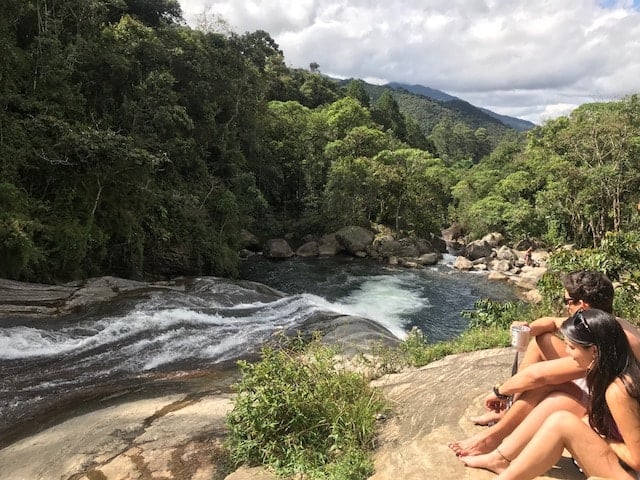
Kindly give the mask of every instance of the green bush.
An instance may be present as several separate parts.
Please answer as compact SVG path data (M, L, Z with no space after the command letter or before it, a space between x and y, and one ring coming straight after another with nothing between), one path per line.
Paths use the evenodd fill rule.
M531 319L531 307L523 302L501 302L488 299L479 299L474 304L474 310L461 312L462 317L470 319L468 328L496 327L508 330L511 324L515 321Z
M362 375L337 368L333 350L314 341L303 354L294 350L266 348L262 351L263 359L258 363L239 362L242 378L234 385L237 392L234 408L227 418L230 433L226 443L236 464L261 464L271 466L282 474L304 473L308 478L346 480L364 479L371 475L373 468L369 453L373 446L377 414L385 409L385 402L377 391L372 390Z

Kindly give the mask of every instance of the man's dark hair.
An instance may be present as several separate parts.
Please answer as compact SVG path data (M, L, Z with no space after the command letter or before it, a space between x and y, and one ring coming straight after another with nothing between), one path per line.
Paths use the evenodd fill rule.
M571 298L577 301L582 300L587 303L592 308L596 308L612 314L613 308L614 288L612 283L603 273L595 271L578 271L567 274L562 277L562 283Z

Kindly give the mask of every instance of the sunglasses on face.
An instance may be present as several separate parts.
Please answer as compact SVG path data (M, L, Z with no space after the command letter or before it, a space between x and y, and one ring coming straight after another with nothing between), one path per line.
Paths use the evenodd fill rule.
M564 297L563 300L564 305L569 305L577 303L578 301L570 297Z

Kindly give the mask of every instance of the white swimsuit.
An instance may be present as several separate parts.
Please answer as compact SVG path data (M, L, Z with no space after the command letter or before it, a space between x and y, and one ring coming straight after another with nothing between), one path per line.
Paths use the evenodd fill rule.
M582 397L580 400L584 405L588 404L589 397L589 393L588 388L585 377L583 377L572 381L582 392L583 392Z

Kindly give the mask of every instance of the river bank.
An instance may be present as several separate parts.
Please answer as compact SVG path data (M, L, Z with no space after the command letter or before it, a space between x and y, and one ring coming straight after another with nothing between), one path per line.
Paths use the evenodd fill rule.
M97 426L92 426L96 414L99 422L109 424L113 430L108 436L121 440L108 447L108 454L99 446L91 452L83 447L70 445L66 451L73 458L84 457L69 478L77 479L81 469L92 480L91 468L103 464L101 459L118 457L134 447L129 441L165 414L181 411L191 405L204 424L209 426L207 412L214 404L229 407L229 402L218 403L219 397L229 400L233 398L229 386L233 381L234 371L221 372L218 365L214 368L203 367L196 370L182 369L177 372L156 371L134 376L125 382L120 375L116 377L117 389L90 389L87 393L67 400L58 398L57 406L32 418L27 417L2 435L0 467L8 467L6 471L21 475L20 454L16 455L16 464L11 459L14 453L30 450L28 445L44 445L50 433L55 438L66 435L57 430L62 425L82 425L82 421L88 422L84 428L105 432ZM189 291L210 290L212 284L217 285L215 295L205 298L208 305L215 298L216 309L222 302L230 305L233 312L237 310L232 306L245 302L252 304L261 299L270 304L276 299L285 298L281 292L254 282L232 282L222 279L209 280L179 279L169 282L146 283L107 277L103 277L72 285L53 287L0 281L0 296L6 309L13 309L13 316L2 315L2 319L18 325L29 323L29 318L36 323L57 325L58 319L70 315L76 315L75 319L81 319L90 313L110 316L115 308L134 299L138 301L141 295L153 298L158 292L171 294L173 304ZM362 347L367 341L384 339L392 343L399 341L395 336L375 322L357 316L323 315L308 316L308 331L321 327L333 342L339 341ZM191 433L169 433L164 455L174 458L178 451L206 451L210 452L215 432L223 432L225 427L218 423L209 430L193 425ZM176 476L179 469L176 465L166 470L174 473L169 478L199 478L194 471L188 470L192 476ZM207 439L203 445L187 447L183 440L187 438ZM72 460L49 459L47 463L60 468ZM115 413L114 421L105 419L100 412L120 412L121 405L127 413ZM139 419L143 425L132 426L127 423L130 414ZM137 454L130 458L134 465L144 464L143 457ZM166 307L155 299L154 308L163 313ZM162 324L162 317L150 317L153 325ZM32 477L7 477L8 478L54 478L49 476ZM195 407L201 403L208 406L204 411ZM174 316L185 316L177 310L172 310ZM105 478L139 478L126 476ZM89 444L91 440L85 439L81 444ZM128 405L137 413L131 414ZM174 331L170 323L167 331ZM181 330L185 324L176 324ZM156 457L161 453L155 452L151 456ZM168 433L172 429L162 426ZM124 322L118 331L127 326ZM123 444L129 448L121 451ZM92 459L84 458L85 453Z
M233 405L233 395L223 388L195 392L146 397L104 405L65 420L0 450L0 480L62 479L67 480L127 480L132 479L187 480L276 480L276 476L261 468L243 468L222 477L226 467L222 450L226 429L224 418ZM508 375L513 356L511 349L493 349L450 356L421 368L381 377L373 382L394 405L393 414L381 421L377 448L374 457L375 473L369 480L421 480L428 479L451 480L490 480L494 474L464 466L447 446L448 441L467 437L482 428L474 425L468 419L482 410L482 400L492 382ZM573 480L584 478L566 457L540 480L558 479Z

